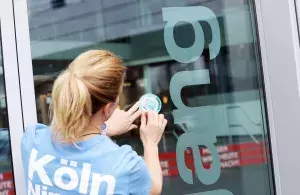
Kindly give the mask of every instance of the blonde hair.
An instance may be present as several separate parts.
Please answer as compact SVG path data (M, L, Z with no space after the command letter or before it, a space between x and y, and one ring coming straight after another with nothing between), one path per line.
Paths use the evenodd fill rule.
M115 102L121 91L123 86L125 74L125 67L117 56L110 52L102 50L90 50L79 55L69 66L66 70L61 73L54 83L52 94L52 100L50 109L51 123L51 127L54 132L54 135L61 137L63 141L75 143L81 139L90 122L92 114L94 114L109 102Z

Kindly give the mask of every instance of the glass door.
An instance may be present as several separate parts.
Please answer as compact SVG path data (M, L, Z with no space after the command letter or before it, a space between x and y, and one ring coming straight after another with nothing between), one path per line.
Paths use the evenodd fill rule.
M49 124L48 109L51 99L51 90L54 79L79 53L92 48L109 49L124 59L129 68L120 108L125 109L140 98L144 93L154 93L163 100L163 112L170 121L160 146L160 156L164 177L164 187L163 194L204 194L225 195L229 194L242 195L255 194L274 195L272 164L270 160L268 125L265 119L266 112L258 38L254 2L241 0L229 1L222 0L214 1L118 1L100 0L78 1L51 1L42 3L37 0L28 0L28 15L32 57L33 76L34 80L37 118L40 123ZM115 140L120 144L129 144L143 156L137 130Z
M282 126L277 124L288 124L292 130L297 123L287 123L288 118L280 114L281 102L276 92L280 90L293 94L292 90L297 90L296 83L291 89L284 87L279 88L278 77L274 77L280 59L274 48L279 47L275 41L281 37L275 33L275 25L272 19L280 17L269 8L282 9L280 21L285 28L279 30L289 38L293 33L288 25L292 20L288 3L254 0L185 0L155 0L151 1L139 0L111 0L63 1L18 0L14 2L15 8L17 48L19 62L21 90L23 106L24 123L29 124L37 121L49 125L48 110L51 100L51 91L53 82L57 76L78 54L89 49L107 49L122 57L128 67L127 76L119 107L126 110L145 93L153 93L159 96L163 102L162 112L168 118L169 123L160 146L160 158L164 176L163 194L228 195L262 195L289 194L287 186L291 187L286 180L282 184L279 179L285 175L286 171L292 174L282 162L276 146L282 147L283 142L276 137ZM129 144L142 155L139 131L133 131L114 140L120 145ZM295 50L294 43L290 41L280 43L291 56ZM296 63L290 55L286 69L292 70ZM288 108L298 105L296 95ZM291 72L290 79L298 80L295 74ZM291 161L292 156L284 155ZM279 165L284 170L279 172Z

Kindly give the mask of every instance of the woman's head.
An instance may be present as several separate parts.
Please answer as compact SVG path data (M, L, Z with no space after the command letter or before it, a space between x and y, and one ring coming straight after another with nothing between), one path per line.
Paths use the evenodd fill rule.
M84 134L85 129L88 127L91 121L91 116L96 115L100 115L107 119L112 114L118 103L119 99L119 95L122 89L125 75L125 67L120 59L112 53L104 50L90 50L79 55L59 77L55 81L52 92L51 115L52 119L51 126L55 133L64 139L64 141L75 142L81 139Z

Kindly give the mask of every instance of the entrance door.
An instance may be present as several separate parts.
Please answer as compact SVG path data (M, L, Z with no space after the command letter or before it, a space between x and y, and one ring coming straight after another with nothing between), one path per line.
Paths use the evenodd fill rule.
M57 76L78 54L89 49L107 49L115 53L123 59L128 67L127 78L120 99L120 108L127 109L145 93L153 93L159 96L162 101L162 111L168 119L169 123L159 149L164 178L163 194L228 195L294 195L298 190L295 182L300 170L297 166L289 166L287 162L299 164L300 158L292 154L297 152L298 132L300 111L298 65L299 40L295 35L297 25L293 0L276 2L269 0L155 0L151 1L141 0L107 0L65 1L15 0L14 5L16 32L24 123L29 124L37 121L46 124L50 123L47 113L51 102L51 90L53 82ZM143 156L138 130L114 140L119 144L129 144ZM284 147L294 146L286 150L293 152L284 153ZM285 94L291 95L284 99Z

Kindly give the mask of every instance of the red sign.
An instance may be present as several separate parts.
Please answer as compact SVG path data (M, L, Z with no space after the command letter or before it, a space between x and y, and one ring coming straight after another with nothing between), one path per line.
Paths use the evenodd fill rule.
M15 195L14 186L13 173L11 172L5 172L0 174L0 195Z
M246 166L257 164L261 164L266 163L266 152L264 143L247 142L247 143L234 144L228 145L216 146L218 152L222 168L228 168ZM162 167L164 176L175 176L179 175L176 158L176 152L172 152L168 153L159 153L161 167ZM211 154L209 150L205 148L201 148L199 151L201 156L202 163L204 168L209 169L211 165L212 159ZM191 150L187 149L185 155L185 163L188 168L194 171L194 161L193 156Z

